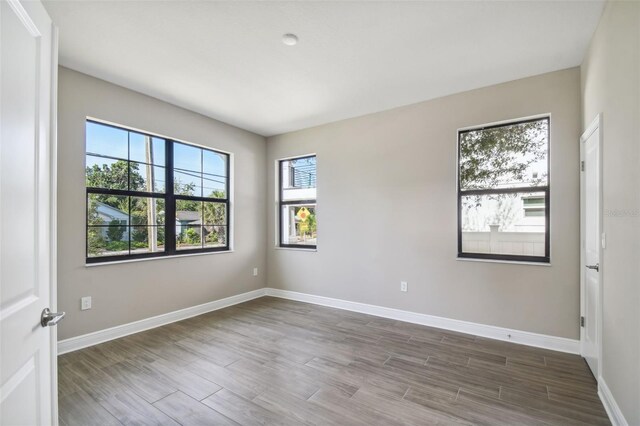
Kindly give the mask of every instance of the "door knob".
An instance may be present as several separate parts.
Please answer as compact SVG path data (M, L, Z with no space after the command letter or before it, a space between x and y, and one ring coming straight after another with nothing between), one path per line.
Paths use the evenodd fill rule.
M594 270L599 271L599 263L594 264L596 265L586 265L585 264L586 268Z
M45 308L42 312L41 317L41 323L42 327L53 326L57 325L64 317L66 313L64 312L57 313L51 312L49 308Z

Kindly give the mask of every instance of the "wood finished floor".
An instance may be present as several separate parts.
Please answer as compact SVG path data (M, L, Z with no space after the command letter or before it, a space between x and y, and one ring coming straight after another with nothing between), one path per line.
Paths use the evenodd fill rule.
M265 297L259 299L67 354L59 357L59 412L61 425L111 425L130 424L195 425L332 424L345 425L454 424L563 425L586 424L609 425L609 421L596 392L596 384L585 363L579 356L528 347L371 316L274 298Z

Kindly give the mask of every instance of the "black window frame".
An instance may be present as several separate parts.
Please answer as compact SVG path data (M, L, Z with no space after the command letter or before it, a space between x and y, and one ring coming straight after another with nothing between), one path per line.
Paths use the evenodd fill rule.
M316 158L316 190L317 188L317 154L311 154L297 157L291 157L278 160L277 164L278 170L278 225L277 229L278 235L278 246L284 248L291 248L313 250L317 250L317 244L296 244L284 243L282 234L283 222L283 214L282 216L283 207L287 205L292 205L313 204L315 207L315 211L317 215L317 193L316 198L312 199L285 201L283 201L284 190L283 181L283 163L294 160L301 160L309 158Z
M104 263L137 259L168 257L202 253L231 251L231 245L230 238L231 234L231 154L226 152L139 130L116 125L98 120L87 118L85 122L85 137L86 139L86 123L92 123L163 140L165 144L165 193L87 187L85 179L85 260L87 264ZM165 200L165 221L164 225L165 239L164 250L160 252L142 253L131 254L131 236L129 236L129 254L123 255L89 256L89 194L117 195L131 197L161 199ZM174 194L174 144L181 144L212 152L223 156L226 161L226 177L225 198L203 197ZM224 203L226 210L226 227L225 246L178 250L176 246L176 200ZM118 160L124 159L101 155L103 157ZM87 141L85 140L85 159L88 154L86 149ZM129 233L133 226L129 223ZM129 155L128 163L132 162ZM131 170L128 166L128 175Z
M465 259L490 260L520 262L545 263L550 263L550 197L551 179L550 166L551 144L551 124L550 115L505 122L497 124L467 128L458 131L457 162L457 187L458 219L457 223L458 229L458 258ZM463 134L470 132L482 130L488 130L497 128L529 123L539 121L547 121L547 182L546 186L523 187L462 190L460 178L461 143ZM539 256L463 252L462 247L462 197L473 195L489 195L519 193L544 193L545 205L545 256Z

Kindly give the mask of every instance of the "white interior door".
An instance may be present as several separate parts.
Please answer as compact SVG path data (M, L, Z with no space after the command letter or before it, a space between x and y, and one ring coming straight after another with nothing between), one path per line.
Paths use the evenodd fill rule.
M41 312L52 305L55 281L53 261L55 252L51 209L53 189L52 181L52 113L55 109L53 94L56 62L55 53L55 30L42 4L36 1L0 0L0 253L0 425L32 425L57 424L55 385L55 334L52 327L41 326Z
M600 117L597 117L581 137L581 239L582 243L581 254L581 289L582 315L581 322L582 326L581 335L582 353L593 373L595 378L599 377L599 361L601 357L601 299L602 295L601 286L601 249L602 245L601 212L601 184Z

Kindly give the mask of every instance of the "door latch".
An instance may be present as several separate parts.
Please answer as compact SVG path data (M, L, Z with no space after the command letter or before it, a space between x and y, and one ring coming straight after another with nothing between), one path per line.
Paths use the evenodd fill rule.
M51 312L49 308L45 308L42 312L41 317L41 327L53 326L57 325L64 317L67 314L64 312L57 313Z

